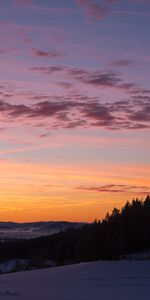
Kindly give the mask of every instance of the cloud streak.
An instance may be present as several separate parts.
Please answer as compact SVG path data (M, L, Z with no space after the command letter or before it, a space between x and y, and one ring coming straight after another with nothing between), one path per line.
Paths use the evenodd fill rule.
M140 93L142 94L146 93L150 94L150 90L144 89L143 89L133 82L124 82L124 80L120 77L118 72L111 70L106 71L100 70L90 70L82 68L64 66L62 65L52 65L48 66L33 66L29 68L30 71L37 72L37 73L50 76L55 73L61 74L69 80L72 79L86 85L90 85L97 88L113 88L127 93L134 94ZM120 66L126 65L126 66L131 64L131 61L124 60L118 61L114 62L114 64L118 67L122 67Z
M110 4L111 3L108 3L107 5L103 5L97 4L97 2L96 1L88 0L76 0L76 3L81 6L87 15L88 17L96 19L100 19L108 15L111 11L111 10L110 6L108 4Z
M36 56L43 58L60 58L64 56L64 53L62 53L56 50L47 51L38 49L36 49L36 48L32 50L33 55Z
M77 190L81 190L90 192L105 193L124 193L147 194L150 192L150 187L146 186L137 186L133 185L117 184L107 184L109 185L97 186L88 186L90 187L80 186L74 188Z
M76 2L85 12L87 16L93 19L102 19L107 16L117 14L121 14L143 16L149 16L150 14L148 11L143 11L134 9L130 10L122 9L113 9L113 6L118 2L120 2L120 0L107 0L101 1L101 3L96 2L98 1L90 0L76 0ZM144 3L150 3L150 1L148 0L129 0L134 3L135 1L135 4L139 2Z
M136 61L130 60L125 59L123 60L118 60L110 62L110 66L120 68L121 67L125 67L133 65L135 62Z

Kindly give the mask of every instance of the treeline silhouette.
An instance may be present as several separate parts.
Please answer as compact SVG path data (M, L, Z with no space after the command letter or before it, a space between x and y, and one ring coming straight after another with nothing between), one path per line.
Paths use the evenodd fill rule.
M111 214L107 214L105 218L101 221L95 221L94 223L85 225L79 229L72 228L62 232L49 236L26 240L20 240L0 242L0 261L3 261L7 259L19 259L26 258L30 260L32 266L38 267L43 266L43 262L47 260L55 261L58 264L72 263L102 259L117 259L122 255L139 252L150 248L150 196L148 195L144 201L137 199L132 201L132 203L127 202L121 210L114 208Z

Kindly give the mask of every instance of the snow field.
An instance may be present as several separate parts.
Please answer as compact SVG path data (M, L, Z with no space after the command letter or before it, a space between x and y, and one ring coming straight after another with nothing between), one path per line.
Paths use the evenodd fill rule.
M30 271L15 273L0 275L0 299L28 300L97 300L150 300L150 261L97 261L99 262L84 263L73 265L48 269Z

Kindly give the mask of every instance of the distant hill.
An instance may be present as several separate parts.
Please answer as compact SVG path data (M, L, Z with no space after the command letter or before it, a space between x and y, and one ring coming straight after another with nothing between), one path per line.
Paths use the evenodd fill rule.
M103 259L101 260L107 260L122 259L134 256L136 258L140 255L141 259L150 259L149 253L150 249L150 196L148 195L144 200L134 199L131 203L127 202L121 209L114 208L111 214L107 214L103 220L96 220L91 224L63 222L45 222L20 224L12 223L0 223L1 231L5 236L10 237L10 231L12 237L22 238L15 240L0 238L0 262L2 263L7 260L28 260L28 269L36 268L40 268L47 265L47 261L52 261L55 265L59 265ZM32 239L22 239L25 237L32 237ZM16 269L22 269L17 264ZM146 253L143 257L142 253Z
M24 239L37 238L37 237L49 235L63 231L70 228L77 228L75 229L81 228L84 223L73 222L61 221L49 221L47 222L36 222L24 223L4 222L0 222L0 238L2 239L6 238L13 239Z

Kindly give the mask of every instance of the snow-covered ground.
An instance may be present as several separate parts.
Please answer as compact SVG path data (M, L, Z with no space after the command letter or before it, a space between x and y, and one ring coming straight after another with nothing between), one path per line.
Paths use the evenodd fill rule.
M8 260L0 263L0 272L1 274L6 273L13 272L13 270L15 270L17 266L18 265L22 266L22 270L24 265L25 266L26 266L28 262L28 260L25 260L21 259L23 260L11 259L13 260Z
M0 299L3 300L12 299L17 300L28 300L32 299L41 300L150 300L150 261L111 261L105 262L84 263L80 264L41 270L30 271L10 274L0 275Z
M33 266L35 265L31 264L31 261L27 259L10 259L12 260L7 260L0 263L0 274L8 273L13 272L18 272L22 270L26 270L37 269L37 266ZM56 262L49 260L45 260L44 259L43 264L45 267L53 267L57 265Z

